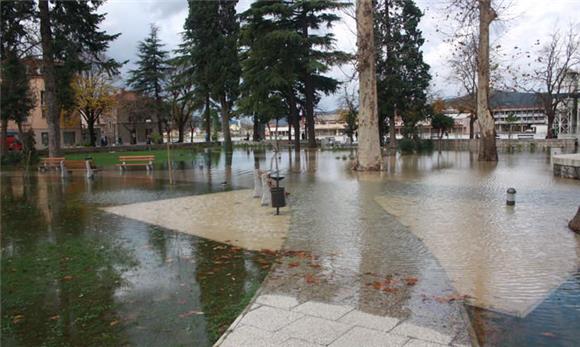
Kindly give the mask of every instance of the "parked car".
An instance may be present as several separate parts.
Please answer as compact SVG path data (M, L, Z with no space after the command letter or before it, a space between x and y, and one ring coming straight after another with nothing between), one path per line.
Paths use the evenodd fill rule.
M15 134L8 134L5 141L6 148L10 151L20 151L24 148L22 144Z

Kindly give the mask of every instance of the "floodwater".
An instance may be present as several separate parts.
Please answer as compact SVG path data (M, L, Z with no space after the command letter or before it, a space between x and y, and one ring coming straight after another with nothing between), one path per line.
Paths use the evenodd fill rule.
M289 194L289 219L282 255L262 284L263 293L289 294L302 301L313 300L350 305L369 313L393 316L452 335L455 343L470 343L470 329L483 346L574 346L580 343L580 239L565 226L580 204L580 182L553 177L547 153L521 153L502 155L498 164L481 163L469 151L386 158L386 171L379 173L351 172L351 151L281 152L278 161L282 182ZM276 169L271 151L236 150L231 157L218 152L201 152L191 161L175 162L171 186L162 165L151 175L136 170L122 174L113 169L100 172L91 183L80 177L65 178L41 175L24 178L18 173L4 173L2 180L2 344L7 345L125 344L134 345L209 345L238 314L264 277L272 262L271 253L242 250L227 239L222 244L197 236L168 230L181 228L160 219L149 225L147 216L125 217L105 211L149 202L163 211L172 210L172 201L210 193L235 191L253 186L253 169ZM505 207L505 189L517 188L517 205L512 208ZM240 215L238 211L223 218L224 223ZM193 218L204 218L192 212Z

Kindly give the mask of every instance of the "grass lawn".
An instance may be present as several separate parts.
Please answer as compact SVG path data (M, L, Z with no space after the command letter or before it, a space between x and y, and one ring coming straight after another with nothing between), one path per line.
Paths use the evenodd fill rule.
M78 153L65 155L65 159L75 160L84 159L88 157L92 158L96 166L113 166L119 163L118 156L130 156L151 155L155 155L155 162L162 162L167 161L167 149L158 149L160 150L129 151L84 153ZM174 160L191 160L197 157L197 153L190 149L171 149L171 158Z

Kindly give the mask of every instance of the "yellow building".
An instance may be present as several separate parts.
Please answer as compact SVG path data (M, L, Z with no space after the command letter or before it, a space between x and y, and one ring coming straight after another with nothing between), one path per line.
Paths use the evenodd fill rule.
M37 149L44 149L48 147L48 125L46 117L46 107L44 101L44 89L45 91L44 79L42 75L41 60L34 60L30 59L25 61L30 81L30 88L35 100L35 105L23 125L23 130L26 131L32 129L34 133ZM68 113L62 112L60 125L61 129L61 147L73 147L81 144L81 127L80 116L75 113ZM17 124L13 121L8 122L8 132L18 132Z

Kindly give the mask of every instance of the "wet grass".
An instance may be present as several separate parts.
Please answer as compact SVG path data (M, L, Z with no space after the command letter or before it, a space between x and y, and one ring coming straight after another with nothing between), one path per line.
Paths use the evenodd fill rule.
M119 163L119 156L134 156L155 155L155 163L162 163L167 162L168 154L166 149L161 150L140 151L106 152L84 153L78 153L65 155L65 158L71 160L78 160L91 157L96 166L114 166ZM178 160L182 161L187 160L192 160L197 158L197 152L190 149L170 149L170 155L172 160Z
M115 290L123 285L122 274L125 270L136 265L130 254L105 241L88 238L69 238L53 243L46 240L20 253L2 256L2 327L3 343L14 340L23 345L67 346L72 345L118 345L124 343L123 335L114 327L120 320L116 313L117 304L112 298Z

